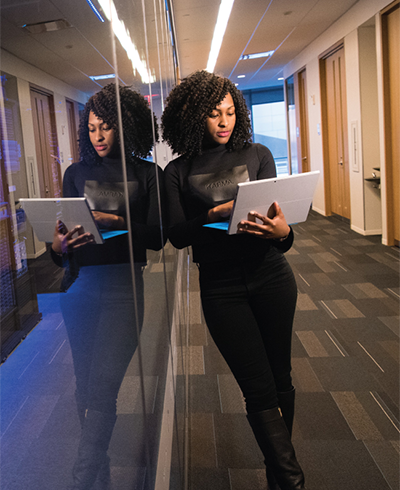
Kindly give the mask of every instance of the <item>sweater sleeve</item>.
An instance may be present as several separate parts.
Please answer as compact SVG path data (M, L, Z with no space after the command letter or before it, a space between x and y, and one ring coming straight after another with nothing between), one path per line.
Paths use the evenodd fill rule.
M133 241L137 240L143 243L146 249L160 250L166 241L165 237L166 233L163 226L164 220L164 193L165 195L164 177L162 169L157 164L149 164L147 172L147 187L148 191L147 212L145 222L140 223L131 219L132 235ZM162 218L160 221L160 208L162 212ZM159 207L159 196L161 201Z
M79 192L75 185L74 181L75 171L77 163L74 163L68 167L65 172L63 178L63 196L66 197L80 197Z
M288 251L292 246L294 241L294 233L292 227L290 227L290 232L286 239L282 241L276 240L271 240L273 246L281 252L284 253Z
M257 174L257 180L273 178L277 176L275 163L271 151L266 147L261 144L256 145L257 153L259 161L259 168Z
M269 149L262 145L257 145L257 150L260 161L260 166L259 171L257 177L258 180L264 179L273 178L277 176L275 163L272 155ZM287 238L283 241L271 240L272 245L277 249L283 253L287 252L291 247L294 240L294 235L293 230L290 226L290 232Z
M180 184L179 173L173 160L167 166L165 170L165 180L167 201L168 219L169 224L168 231L168 237L175 248L181 249L204 241L204 230L203 225L207 223L207 212L202 213L197 217L187 221L184 209L182 194L180 188Z

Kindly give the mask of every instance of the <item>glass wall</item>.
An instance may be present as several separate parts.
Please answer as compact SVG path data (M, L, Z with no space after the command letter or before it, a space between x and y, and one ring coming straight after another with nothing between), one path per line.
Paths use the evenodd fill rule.
M285 82L286 85L287 103L288 131L290 140L290 161L291 173L295 174L299 173L298 156L297 143L297 139L299 136L299 130L296 123L296 114L295 97L294 76L290 76Z
M137 489L168 488L171 451L174 455L174 488L181 488L181 441L177 434L172 445L175 402L174 377L177 372L177 353L174 340L174 311L178 254L164 239L162 170L171 158L170 150L159 141L157 128L167 94L175 83L176 66L168 3L161 0L110 0L86 1L38 0L2 5L1 26L1 90L0 94L1 158L0 190L1 322L1 489L45 489L96 488ZM125 93L109 90L90 112L83 110L90 97L112 82L145 96L131 101ZM81 202L65 203L66 197L83 197L95 214L96 226L90 223ZM91 229L96 243L86 234Z
M285 103L282 101L263 104L252 105L252 116L254 136L254 142L263 144L269 148L274 157L278 175L288 175L288 166L286 128Z
M256 143L261 143L269 148L274 158L278 175L289 175L287 140L287 132L285 108L284 97L284 92L282 87L276 87L274 88L242 91L248 107L251 109L252 126L253 130L253 141Z

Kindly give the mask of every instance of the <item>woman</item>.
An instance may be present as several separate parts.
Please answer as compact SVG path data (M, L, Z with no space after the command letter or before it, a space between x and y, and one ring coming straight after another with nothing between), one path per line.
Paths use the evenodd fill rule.
M292 246L293 233L277 203L272 204L266 217L253 211L238 226L238 235L229 235L220 230L205 228L206 224L228 219L232 211L233 200L238 182L276 177L276 172L273 158L268 148L258 144L251 144L251 128L247 108L242 95L229 80L201 70L191 75L172 90L162 117L163 137L180 157L169 163L165 170L165 178L169 216L169 239L177 249L192 245L194 260L199 266L202 305L206 323L215 342L233 373L245 397L247 416L266 461L269 489L293 490L304 489L304 475L296 459L290 438L294 411L294 390L291 380L291 335L297 295L297 289L292 271L283 254Z
M118 122L116 85L109 84L89 99L82 114L79 131L80 162L74 163L66 170L63 183L64 197L85 197L100 229L118 232L117 236L108 239L100 245L94 243L93 236L78 225L68 231L60 220L57 224L52 247L52 254L57 264L67 266L70 273L79 271L79 277L61 298L61 306L70 341L76 379L76 399L82 430L77 459L73 468L74 489L109 488L110 475L107 451L116 419L116 400L123 378L137 346L139 333L142 325L144 308L142 271L146 263L146 249L159 250L162 246L158 199L157 180L162 184L162 172L156 165L139 158L148 156L153 145L152 125L156 122L144 97L126 87L119 87L126 165L129 212L125 205L124 175L121 158L120 142L121 134ZM134 281L131 274L128 229L129 216L133 249Z

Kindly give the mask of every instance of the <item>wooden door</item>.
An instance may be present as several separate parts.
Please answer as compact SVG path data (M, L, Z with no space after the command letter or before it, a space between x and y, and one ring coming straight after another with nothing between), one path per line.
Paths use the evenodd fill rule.
M58 153L58 147L56 131L54 120L54 109L52 96L35 88L31 88L31 99L36 151L39 179L40 195L47 198L56 197L61 197L62 193L61 176Z
M322 60L321 79L323 87L322 94L323 107L324 161L326 174L327 200L327 207L328 214L334 213L350 220L350 194L348 149L345 77L344 48L340 46Z
M390 245L395 244L399 247L400 237L400 194L399 190L400 168L400 84L399 76L400 74L400 37L399 33L400 17L399 1L394 4L382 16L383 37L384 77L385 82L384 89L385 106L386 164L387 207L388 225L388 242Z
M299 117L298 124L299 128L298 149L298 155L300 155L300 172L309 172L310 170L308 135L308 120L307 97L307 91L306 70L304 69L297 74L298 85L299 111Z

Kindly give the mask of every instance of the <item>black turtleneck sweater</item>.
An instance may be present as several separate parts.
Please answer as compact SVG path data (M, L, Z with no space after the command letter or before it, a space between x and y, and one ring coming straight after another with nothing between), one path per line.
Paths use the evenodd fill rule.
M205 228L208 210L218 205L234 199L238 183L276 177L275 164L270 150L261 144L252 144L242 150L229 152L223 144L204 152L190 161L183 156L170 162L164 171L169 215L169 225L168 236L172 244L179 249L192 245L194 262L203 263L245 260L261 260L272 246L284 252L290 248L293 242L293 230L285 241L267 240L245 234L228 235L224 230Z
M146 248L158 250L162 247L156 180L156 167L154 163L136 158L131 162L127 164L127 174L134 257L135 262L146 263ZM68 167L64 175L63 184L63 197L86 197L91 209L121 216L126 220L122 164L120 158L111 158L105 157L100 163L90 165L84 161L74 163ZM76 250L74 256L80 266L119 263L129 262L128 234L106 239L104 244L86 245ZM163 189L163 174L161 169L157 167L161 193Z

